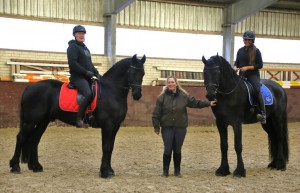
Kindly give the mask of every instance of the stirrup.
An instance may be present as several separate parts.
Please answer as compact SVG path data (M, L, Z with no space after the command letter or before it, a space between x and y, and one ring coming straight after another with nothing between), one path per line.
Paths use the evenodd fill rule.
M261 123L262 124L266 124L266 115L261 114L257 114L257 118Z
M82 120L77 120L76 123L76 127L79 128L88 128L89 125L87 124Z

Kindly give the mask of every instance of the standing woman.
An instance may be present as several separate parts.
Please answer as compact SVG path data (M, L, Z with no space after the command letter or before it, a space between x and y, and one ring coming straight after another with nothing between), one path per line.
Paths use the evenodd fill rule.
M85 128L89 126L84 123L83 119L85 115L85 111L92 101L93 99L93 95L90 87L90 83L93 76L100 77L99 73L94 66L91 59L91 55L89 50L84 43L86 31L84 27L80 25L78 25L73 28L73 35L75 39L68 42L69 46L67 52L68 63L70 71L70 81L78 90L83 96L83 98L80 104L76 119L76 127L80 128L83 127Z
M234 68L236 68L240 71L239 74L244 76L252 85L253 87L256 100L258 103L260 113L257 114L257 118L262 124L266 124L266 112L264 103L261 91L260 92L261 83L259 71L263 66L262 56L260 51L254 44L255 39L255 35L253 31L246 31L243 35L244 47L240 48L237 53L236 62L235 60Z
M196 108L200 108L212 106L216 106L216 101L207 101L197 100L191 96L182 88L178 82L175 76L168 77L166 83L168 84L163 89L162 93L158 96L154 110L152 116L152 121L155 133L159 135L161 129L164 146L163 161L163 176L166 177L169 175L169 167L171 159L172 151L173 153L174 169L174 176L181 176L180 172L181 156L181 151L184 140L186 135L188 123L187 107Z

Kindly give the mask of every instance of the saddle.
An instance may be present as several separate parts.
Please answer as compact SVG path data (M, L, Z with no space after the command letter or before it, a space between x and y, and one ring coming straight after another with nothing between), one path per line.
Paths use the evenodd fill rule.
M61 110L71 112L78 112L80 102L81 102L83 96L81 95L75 87L75 86L70 83L64 83L61 88L59 99L59 108L60 106ZM93 94L94 98L92 102L88 107L86 111L86 113L88 113L93 112L96 107L97 102L98 88L98 83L97 81L93 81L92 85L91 83L91 87Z
M268 87L266 87L262 82L261 85L260 89L263 97L264 103L266 105L272 105L273 103L273 96ZM253 87L250 82L246 81L248 80L243 79L244 84L245 84L248 91L248 96L250 105L254 106L255 104L254 95L254 91Z

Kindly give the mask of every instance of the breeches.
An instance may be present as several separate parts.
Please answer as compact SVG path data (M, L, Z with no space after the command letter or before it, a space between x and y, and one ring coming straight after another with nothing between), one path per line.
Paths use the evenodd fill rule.
M260 85L261 87L260 77L257 75L250 75L252 76L248 76L247 79L252 85L256 96L259 94L260 94Z
M89 83L86 79L80 78L82 79L78 79L72 82L76 88L77 88L81 95L82 94L88 102L89 103L93 100L93 96Z
M171 155L172 151L175 153L180 154L181 152L182 147L186 134L187 130L188 129L184 128L168 127L166 128L162 128L161 132L164 145L164 154L169 155Z

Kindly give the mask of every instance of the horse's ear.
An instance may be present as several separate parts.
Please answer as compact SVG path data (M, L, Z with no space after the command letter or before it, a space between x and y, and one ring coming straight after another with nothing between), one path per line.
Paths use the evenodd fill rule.
M137 54L135 54L132 58L132 62L135 63L137 63Z
M217 51L217 56L219 56L218 53Z
M144 64L146 60L146 56L144 54L143 57L141 60L142 64Z
M205 57L204 56L203 54L202 59L203 63L205 64L207 61Z

